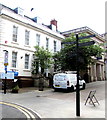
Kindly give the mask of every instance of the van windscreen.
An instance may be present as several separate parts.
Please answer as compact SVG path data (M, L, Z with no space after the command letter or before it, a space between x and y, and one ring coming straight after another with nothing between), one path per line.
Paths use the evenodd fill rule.
M55 78L55 80L61 81L66 80L66 76L64 75L56 75Z

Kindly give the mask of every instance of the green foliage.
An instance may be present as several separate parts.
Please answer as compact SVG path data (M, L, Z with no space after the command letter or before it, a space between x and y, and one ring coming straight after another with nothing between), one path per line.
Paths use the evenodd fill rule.
M61 49L61 51L54 55L55 63L56 65L57 63L57 69L68 70L76 70L76 44L69 45L65 44L64 46L65 47ZM79 45L79 50L78 52L79 56L78 60L79 58L79 66L80 70L87 69L87 67L90 63L94 63L93 62L92 56L97 57L101 57L102 55L103 50L100 46L96 45L89 45L91 46L86 46L80 47ZM63 42L71 42L76 41L76 37L75 34L71 34L70 37L66 38ZM90 38L86 38L86 39L79 40L79 43L89 42L90 40ZM79 37L85 36L89 35L85 33L81 33L80 35L79 33Z
M35 46L36 51L34 52L35 58L32 63L32 74L35 74L36 72L36 68L37 70L39 66L43 69L47 69L51 67L52 63L52 53L48 51L50 50L45 50L43 47ZM36 63L38 62L38 67Z
M14 91L15 90L19 90L19 86L17 85L13 87L12 90Z

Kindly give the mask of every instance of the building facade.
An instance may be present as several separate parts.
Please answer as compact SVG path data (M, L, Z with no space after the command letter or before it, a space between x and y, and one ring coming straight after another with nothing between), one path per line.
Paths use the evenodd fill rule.
M96 34L96 37L92 38L96 43L97 44L104 43L106 39L91 29L87 27L84 27L63 32L60 34L58 31L57 21L55 20L50 21L50 25L45 25L40 21L38 17L31 18L25 15L24 16L24 11L22 8L18 8L12 9L8 7L1 4L0 5L0 73L5 72L4 60L5 58L5 51L8 51L8 60L7 71L14 71L18 72L18 75L21 76L31 76L31 66L35 49L34 46L38 45L38 46L42 47L42 46L46 49L50 49L48 50L54 53L55 52L60 51L61 47L61 43L64 38L69 36L72 33L82 33L84 32L90 35ZM89 66L88 72L89 76L89 80L88 82L99 80L105 80L105 77L107 80L107 60L104 54L103 54L101 59L92 58L95 60L95 63Z
M18 75L21 76L31 76L31 65L33 57L34 52L35 50L34 46L38 45L38 46L42 47L42 45L45 49L49 49L49 51L54 52L52 53L59 51L61 48L61 42L64 38L64 36L60 34L57 30L57 22L56 20L52 20L48 26L41 23L37 17L32 18L28 18L30 17L24 15L24 12L22 8L20 8L12 9L8 7L1 4L0 7L0 72L4 72L4 67L5 69L4 62L5 56L4 58L5 51L8 51L8 60L7 71L14 71L18 72Z
M105 34L102 34L102 36L105 40L105 47L104 45L105 49L105 60L104 58L105 64L105 78L107 81L107 33L103 33Z
M105 39L105 48L106 52L105 57L105 71L106 81L107 79L107 34L106 32L104 37Z
M105 75L106 77L105 72L106 74L105 60L104 62L105 57L105 53L102 53L102 58L98 59L100 58L97 58L93 57L94 61L95 61L94 64L89 65L88 70L88 77L89 75L88 82L90 82L100 80L105 80ZM80 28L79 28L63 32L62 34L66 37L70 37L68 36L72 33L79 33L77 34L82 33L86 33L88 35L94 35L95 33L96 37L91 38L89 38L95 41L95 44L100 45L98 44L102 44L101 48L102 46L103 50L104 48L105 39L100 35L88 27L82 27Z

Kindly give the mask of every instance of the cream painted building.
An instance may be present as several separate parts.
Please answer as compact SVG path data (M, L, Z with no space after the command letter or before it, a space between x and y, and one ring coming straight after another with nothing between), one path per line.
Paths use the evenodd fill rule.
M38 45L40 46L44 46L42 47L47 48L52 52L56 52L60 50L61 48L61 42L64 38L64 36L60 34L57 30L57 22L58 21L54 20L51 21L49 26L42 24L37 17L32 18L28 18L30 17L24 15L24 10L21 8L12 9L8 7L1 4L0 5L0 72L5 72L4 69L5 68L4 63L4 54L5 54L4 50L8 51L8 62L7 71L15 71L19 73L19 76L31 76L31 62L33 58L34 50L35 52L34 46Z
M88 68L89 68L88 71L89 78L88 82L100 80L105 80L105 72L106 72L105 68L105 64L104 59L105 55L103 52L102 57L101 59L96 59L98 58L93 57L94 61L95 61L93 65L92 63ZM105 40L103 37L88 27L82 27L80 28L79 28L63 32L62 34L66 37L67 37L72 33L79 33L77 34L82 33L87 33L87 35L91 35L95 34L97 36L92 38L90 38L96 42L94 43L98 45L99 44L104 44ZM100 46L103 48L104 50L104 46Z
M7 71L15 71L19 73L19 76L31 76L31 62L33 58L34 50L35 52L34 46L39 45L39 46L43 46L44 48L48 48L51 52L55 52L60 51L61 47L61 41L66 37L70 35L68 34L74 33L78 33L85 32L89 34L89 35L94 34L96 34L96 37L92 38L96 43L96 44L103 43L104 43L104 38L100 35L91 29L87 27L84 27L68 31L63 32L63 34L60 34L57 30L57 22L56 20L52 20L48 26L43 24L39 18L35 17L33 18L29 18L29 17L24 15L24 10L21 8L12 9L6 6L2 5L0 5L0 72L5 72L4 69L4 50L7 50L8 52L8 62ZM90 77L89 81L104 80L106 75L107 78L107 63L105 68L104 57L104 53L102 56L102 59L97 60L96 58L92 58L95 60L95 64L89 66L88 73Z
M104 58L105 62L105 77L107 81L107 33L103 34L102 35L102 36L105 40L105 51L106 49L105 56L105 60Z

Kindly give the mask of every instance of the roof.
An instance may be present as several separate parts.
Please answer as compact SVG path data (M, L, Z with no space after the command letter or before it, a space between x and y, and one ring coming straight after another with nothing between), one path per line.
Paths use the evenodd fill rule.
M18 19L18 17L16 18L12 16L8 15L9 14L2 12L4 13L0 12L0 15L5 15L3 16L10 17L12 19L16 20L23 23L30 25L30 26L38 28L40 30L41 28L41 30L54 35L55 36L60 38L63 39L64 37L60 32L56 31L53 31L50 27L49 29L49 25L45 25L41 23L42 24L38 24L35 20L34 22L34 19L29 17L25 15L21 16L20 14L20 18L22 17L22 19L25 18L25 19L30 21L27 22L23 21L20 19ZM5 8L9 10L15 14L18 14L19 15L16 11L16 7L15 9L12 9L2 4L0 4L0 9L1 11L4 7Z
M90 34L95 34L96 36L97 37L103 41L104 41L104 37L103 39L102 35L99 34L90 28L86 26L84 27L78 28L66 31L60 33L63 35L66 37L67 37L72 33L81 33L86 32Z

